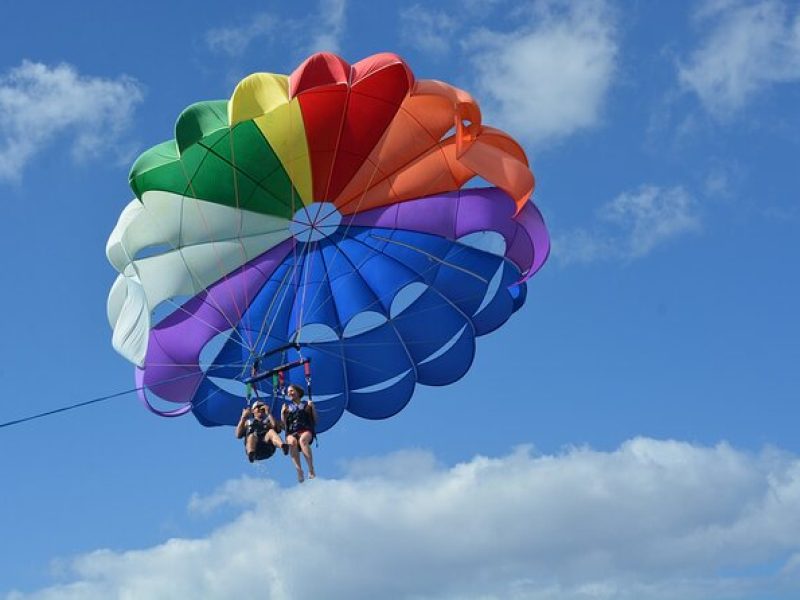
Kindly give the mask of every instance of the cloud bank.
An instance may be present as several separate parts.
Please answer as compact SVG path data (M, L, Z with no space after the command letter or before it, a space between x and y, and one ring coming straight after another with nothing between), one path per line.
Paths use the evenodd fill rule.
M171 539L156 547L124 552L100 550L71 561L73 581L26 594L11 593L7 599L173 598L177 597L236 598L257 593L259 597L281 600L290 598L543 599L727 600L766 597L776 600L796 598L800 580L800 458L768 449L757 455L738 451L726 444L704 447L682 442L636 438L609 452L575 447L557 455L538 456L525 447L499 458L478 457L450 468L439 465L427 452L405 452L352 464L345 477L284 488L269 480L243 479L227 483L209 497L192 499L192 511L211 511L222 505L240 506L240 515L203 539Z
M19 180L26 166L40 152L57 139L69 136L72 140L71 155L78 161L95 157L110 149L115 150L120 135L129 125L135 108L143 99L142 87L133 79L123 76L113 79L107 79L82 75L73 66L66 64L52 66L24 60L20 65L0 76L0 180Z

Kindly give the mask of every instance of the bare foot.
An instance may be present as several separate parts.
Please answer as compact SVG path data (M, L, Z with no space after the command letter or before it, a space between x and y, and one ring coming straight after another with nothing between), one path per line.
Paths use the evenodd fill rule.
M304 480L304 475L302 470L298 470L300 471L297 471L297 475L298 483L302 483Z

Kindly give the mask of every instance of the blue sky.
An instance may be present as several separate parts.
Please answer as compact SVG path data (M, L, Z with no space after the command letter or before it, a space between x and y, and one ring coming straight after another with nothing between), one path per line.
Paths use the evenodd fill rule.
M116 274L104 256L105 241L130 196L126 174L137 153L171 136L175 117L191 102L228 97L239 78L256 71L288 73L314 50L332 50L351 62L387 49L403 56L419 78L441 79L470 91L481 105L486 123L507 130L525 146L538 181L534 197L553 235L553 255L530 284L527 304L500 331L480 340L473 368L463 380L446 388L422 388L398 417L376 423L347 416L319 441L316 481L297 486L288 460L251 467L230 429L203 429L190 417L166 421L146 413L132 395L0 431L1 598L175 597L176 592L211 598L239 597L249 589L255 553L266 598L357 597L596 599L795 598L800 590L800 447L798 439L800 248L800 11L794 2L722 0L687 3L646 2L470 1L396 5L337 0L305 3L256 2L82 3L81 7L20 3L5 9L0 38L0 252L3 276L0 422L134 387L132 367L111 349L104 302Z

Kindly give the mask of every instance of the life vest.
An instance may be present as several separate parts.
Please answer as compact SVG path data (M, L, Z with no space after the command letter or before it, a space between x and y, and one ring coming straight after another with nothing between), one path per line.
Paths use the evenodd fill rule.
M246 436L253 434L255 434L260 437L264 435L268 430L272 428L268 418L260 419L253 417L248 419L246 426Z
M284 404L287 408L286 415L286 420L287 434L292 434L305 430L314 432L314 424L309 405L307 401L303 400L298 405L292 402Z

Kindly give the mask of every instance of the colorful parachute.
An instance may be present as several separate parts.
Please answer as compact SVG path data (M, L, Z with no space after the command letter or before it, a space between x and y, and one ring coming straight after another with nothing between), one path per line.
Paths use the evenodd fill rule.
M499 327L525 302L527 280L542 266L549 252L549 239L540 214L529 198L535 184L524 151L508 134L483 125L478 105L467 93L439 81L416 80L406 63L394 54L377 54L352 65L335 55L322 53L311 56L291 76L256 73L239 82L230 100L200 102L185 109L175 125L175 138L143 152L131 169L130 183L136 198L124 209L106 247L108 258L119 273L107 299L114 348L135 364L141 400L156 413L171 417L191 411L203 425L234 424L245 404L245 380L256 357L295 341L311 363L320 432L332 426L345 411L373 420L392 416L407 404L417 384L446 385L466 374L475 353L475 338ZM167 411L152 405L147 393L177 405ZM497 187L464 188L476 176ZM289 373L289 380L302 380L302 373ZM275 355L264 368L282 360Z

